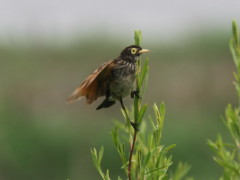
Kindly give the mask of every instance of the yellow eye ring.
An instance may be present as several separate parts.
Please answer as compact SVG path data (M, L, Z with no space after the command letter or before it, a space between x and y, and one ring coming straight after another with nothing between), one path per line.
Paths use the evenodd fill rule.
M137 50L137 48L131 48L131 54L136 54Z

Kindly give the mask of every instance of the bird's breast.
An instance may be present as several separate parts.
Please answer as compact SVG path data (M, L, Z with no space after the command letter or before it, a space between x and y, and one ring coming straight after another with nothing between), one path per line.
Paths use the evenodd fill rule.
M135 74L130 74L126 76L122 76L114 79L110 82L109 88L111 95L114 99L118 99L123 98L129 95L131 91L133 88L135 81Z
M130 94L130 93L133 88L133 87L135 80L136 65L137 64L122 60L118 60L120 61L117 61L117 64L112 71L112 77L109 84L109 88L111 95L114 99L118 99L123 98Z

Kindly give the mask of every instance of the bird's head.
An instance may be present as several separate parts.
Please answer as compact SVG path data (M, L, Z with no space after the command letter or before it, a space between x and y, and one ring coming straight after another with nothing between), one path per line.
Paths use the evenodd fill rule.
M121 52L120 57L121 59L132 62L135 62L138 56L139 57L141 54L146 53L150 51L146 49L142 49L140 46L134 45L132 45L127 47Z

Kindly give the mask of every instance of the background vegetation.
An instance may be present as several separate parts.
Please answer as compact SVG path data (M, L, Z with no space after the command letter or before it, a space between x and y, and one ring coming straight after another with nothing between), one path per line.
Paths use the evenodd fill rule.
M238 106L234 107L229 103L225 111L224 123L230 134L232 138L232 142L225 143L221 135L218 135L216 142L208 140L209 145L215 154L214 159L219 165L223 167L223 174L220 179L231 179L235 180L239 179L240 175L240 138L240 115L239 117L240 110L239 103ZM236 72L234 74L235 79L234 83L238 97L238 102L240 102L240 75L240 53L239 34L238 27L235 20L232 23L232 37L229 44L230 48L236 68Z
M102 144L105 148L102 164L103 169L110 167L110 171L113 176L121 174L120 166L121 162L118 156L109 134L113 126L113 120L121 118L120 106L116 105L112 108L99 111L94 111L99 102L91 106L86 106L83 101L72 105L65 105L65 99L80 82L99 65L106 60L117 56L122 49L134 41L130 38L123 42L122 37L117 38L110 34L100 34L93 37L76 37L74 41L57 44L53 42L42 43L31 40L0 44L0 84L0 179L8 180L17 179L44 179L48 180L68 179L98 179L99 175L95 169L91 159L90 148L95 147L99 149ZM230 103L234 105L238 103L232 82L234 67L228 45L231 34L231 28L228 32L204 32L183 37L174 42L169 42L158 40L154 42L144 38L142 46L151 50L149 66L150 70L148 88L145 94L145 101L150 103L165 101L167 109L166 113L165 126L162 137L162 143L167 145L176 144L178 145L171 151L175 165L180 161L188 162L192 167L189 175L199 179L207 179L216 178L221 175L221 168L216 165L212 159L213 154L206 144L206 139L215 139L218 132L228 141L229 135L220 118L224 111L226 104ZM129 97L124 103L129 107L132 101Z

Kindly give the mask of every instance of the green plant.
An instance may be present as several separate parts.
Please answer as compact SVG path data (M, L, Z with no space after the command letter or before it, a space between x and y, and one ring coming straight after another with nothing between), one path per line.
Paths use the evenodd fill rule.
M226 143L223 141L221 135L218 135L216 142L214 142L210 140L208 140L208 144L214 152L215 154L214 159L219 165L223 167L224 171L223 176L219 179L234 180L240 179L240 50L239 37L239 33L237 25L235 21L233 21L232 24L233 36L230 41L230 50L232 54L237 70L237 71L238 72L234 73L235 81L234 83L236 88L239 103L237 107L232 107L231 103L227 107L225 111L225 115L224 122L233 140L233 144Z
M153 106L154 117L149 115L147 119L145 116L148 106L148 105L142 103L142 98L135 96L134 101L134 106L130 110L122 111L123 116L126 120L126 123L122 123L118 121L115 122L115 126L112 131L112 136L114 144L122 162L122 168L129 180L133 179L144 180L152 179L157 180L171 179L172 180L179 180L184 177L190 168L191 167L187 164L180 163L175 173L169 174L169 168L172 164L172 156L168 155L169 150L175 147L175 144L168 146L161 145L162 130L165 118L165 104L162 102L159 106L155 103ZM136 90L140 92L140 97L143 97L147 82L147 78L149 69L148 64L149 60L147 58L138 62L138 70L136 74ZM105 148L101 147L98 153L94 147L91 151L93 162L103 180L110 180L109 171L104 172L101 167L101 162ZM136 45L140 45L142 38L141 31L135 31L134 37ZM129 124L131 118L134 121L135 129ZM141 67L141 61L144 63ZM127 149L131 149L128 153ZM149 118L149 121L144 121ZM122 179L120 176L118 180Z

